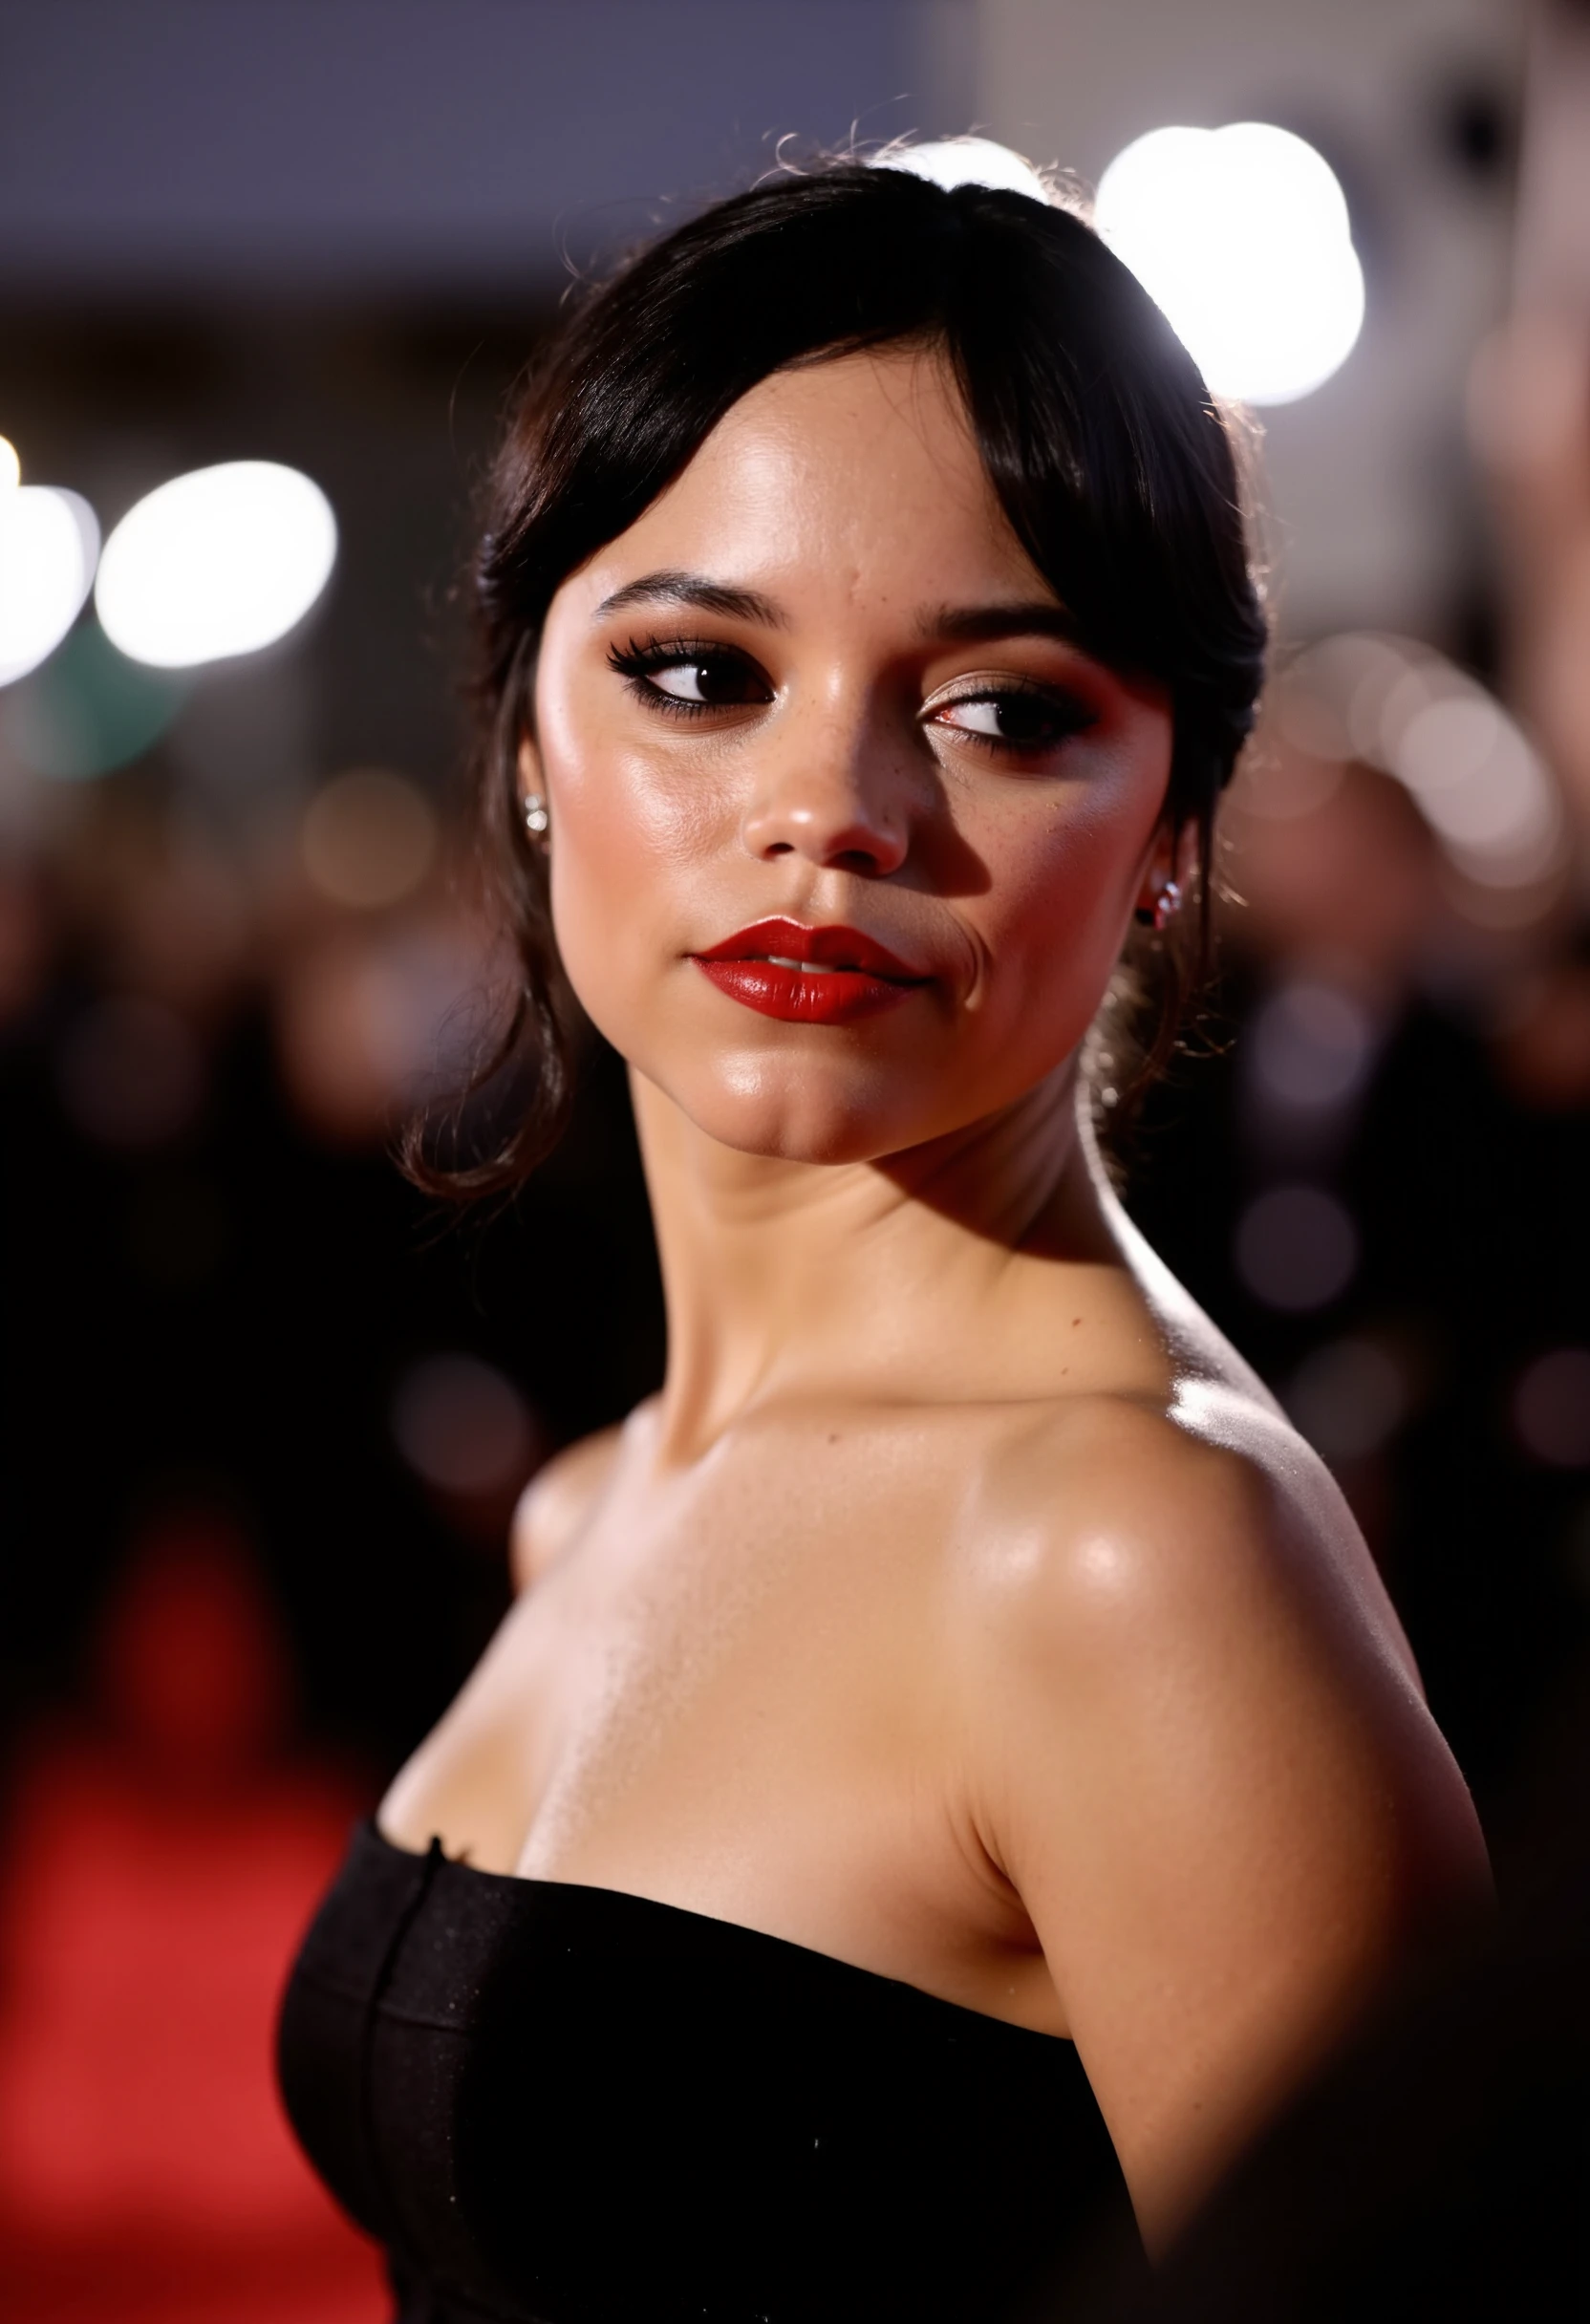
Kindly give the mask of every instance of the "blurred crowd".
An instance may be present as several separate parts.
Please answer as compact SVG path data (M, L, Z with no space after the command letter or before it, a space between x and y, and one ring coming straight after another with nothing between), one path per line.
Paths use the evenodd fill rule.
M506 1528L515 1498L546 1452L626 1409L660 1370L660 1296L621 1070L591 1044L570 1141L513 1212L456 1224L399 1176L391 1146L408 1112L452 1082L502 1005L502 968L472 907L453 667L440 649L423 668L457 748L438 747L403 688L428 588L446 592L453 551L399 537L403 626L372 699L358 688L360 584L356 522L350 587L302 634L253 658L181 678L127 661L88 611L48 660L0 692L0 1171L5 1541L0 1588L0 2310L20 2319L347 2324L383 2313L375 2257L331 2206L287 2133L270 2083L270 2034L283 1969L360 1812L451 1694L507 1602ZM338 764L337 721L379 733L382 713L415 734L407 758ZM430 515L423 477L407 504Z
M613 1067L592 1055L587 1104L602 1124L514 1216L458 1230L403 1185L390 1147L408 1111L454 1081L501 1005L503 983L425 788L390 768L350 768L238 829L204 813L161 766L145 763L54 792L0 886L5 1025L1 1041L11 1487L22 1526L9 1585L27 1601L7 1631L13 1710L60 1677L75 1628L132 1540L164 1509L222 1508L268 1562L305 1656L311 1703L383 1761L449 1680L501 1593L500 1552L512 1501L547 1447L607 1417L613 1399L638 1391L634 1346L651 1326L624 1321L655 1296L643 1255L628 1290L611 1280L627 1231L609 1197L640 1199ZM413 1567L413 1638L384 1657L362 1645L367 1582ZM448 1635L455 1547L478 1544L463 1635ZM586 1209L591 1248L570 1255L569 1207Z
M1437 1711L1484 1805L1497 1815L1554 1715L1584 1682L1590 1614L1590 977L1585 866L1590 821L1590 701L1584 688L1590 563L1590 350L1581 334L1534 323L1509 327L1480 353L1471 390L1471 434L1494 511L1499 587L1493 621L1461 666L1426 641L1364 633L1330 636L1280 656L1263 724L1231 798L1222 869L1223 973L1199 1032L1134 1143L1134 1202L1144 1226L1273 1387L1340 1478L1409 1626Z

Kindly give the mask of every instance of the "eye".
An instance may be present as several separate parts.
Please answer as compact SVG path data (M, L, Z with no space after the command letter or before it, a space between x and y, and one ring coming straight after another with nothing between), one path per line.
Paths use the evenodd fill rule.
M1089 704L1063 689L1021 685L983 689L941 703L932 714L932 722L951 729L984 747L1019 753L1032 753L1054 747L1096 723L1097 714Z
M752 657L733 648L686 640L638 642L632 639L626 647L610 650L609 663L640 699L670 715L695 715L716 708L767 703L773 699L773 689Z

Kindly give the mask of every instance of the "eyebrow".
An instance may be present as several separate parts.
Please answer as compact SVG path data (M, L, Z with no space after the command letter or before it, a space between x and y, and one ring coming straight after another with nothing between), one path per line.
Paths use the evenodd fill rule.
M778 628L788 627L788 616L776 601L756 591L718 583L687 570L664 569L637 578L602 601L592 616L597 621L634 607L663 603L687 606L724 617ZM942 605L924 613L917 626L920 636L930 640L981 642L1021 635L1043 635L1073 643L1079 635L1075 619L1064 606L1052 599L965 607Z
M779 628L787 627L787 616L775 601L757 592L713 582L705 577L683 570L664 570L642 576L608 597L595 609L596 621L633 607L659 603L681 604L722 616Z
M1079 634L1075 618L1064 606L1052 599L960 608L943 605L923 615L918 631L924 638L969 642L990 641L1020 635L1042 635L1075 643Z

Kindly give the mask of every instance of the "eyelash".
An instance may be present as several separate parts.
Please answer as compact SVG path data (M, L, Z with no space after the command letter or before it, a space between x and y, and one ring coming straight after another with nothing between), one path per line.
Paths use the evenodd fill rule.
M607 656L609 666L625 680L631 692L649 708L674 719L692 720L734 704L688 701L667 693L651 681L663 670L695 665L707 669L753 671L756 665L742 653L707 641L651 638L643 641L632 636L624 646L612 646ZM1047 742L1033 742L979 733L965 727L954 727L957 740L995 756L1030 755L1036 750L1055 747L1097 723L1097 712L1079 696L1065 689L1028 682L1015 682L952 698L938 706L941 710L1022 699L1049 708L1057 730Z
M996 755L1022 756L1054 747L1088 730L1098 722L1098 712L1083 697L1065 688L1014 680L1006 685L986 687L952 698L938 705L940 712L985 703L1007 703L1021 699L1042 707L1050 714L1056 731L1049 739L1036 742L981 734L965 727L955 727L957 740Z
M651 682L656 674L667 669L697 665L706 668L753 670L755 665L744 655L709 642L679 639L665 642L655 637L643 642L632 637L624 647L611 647L607 658L610 667L626 680L631 692L649 708L676 718L693 719L731 705L709 702L691 702L670 695Z

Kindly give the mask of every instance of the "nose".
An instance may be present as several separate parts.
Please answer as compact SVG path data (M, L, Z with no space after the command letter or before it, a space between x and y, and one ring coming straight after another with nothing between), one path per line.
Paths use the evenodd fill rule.
M899 869L910 852L916 784L898 748L865 716L850 721L831 716L808 721L795 719L766 746L741 823L741 842L761 861L794 853L818 866L881 878Z

